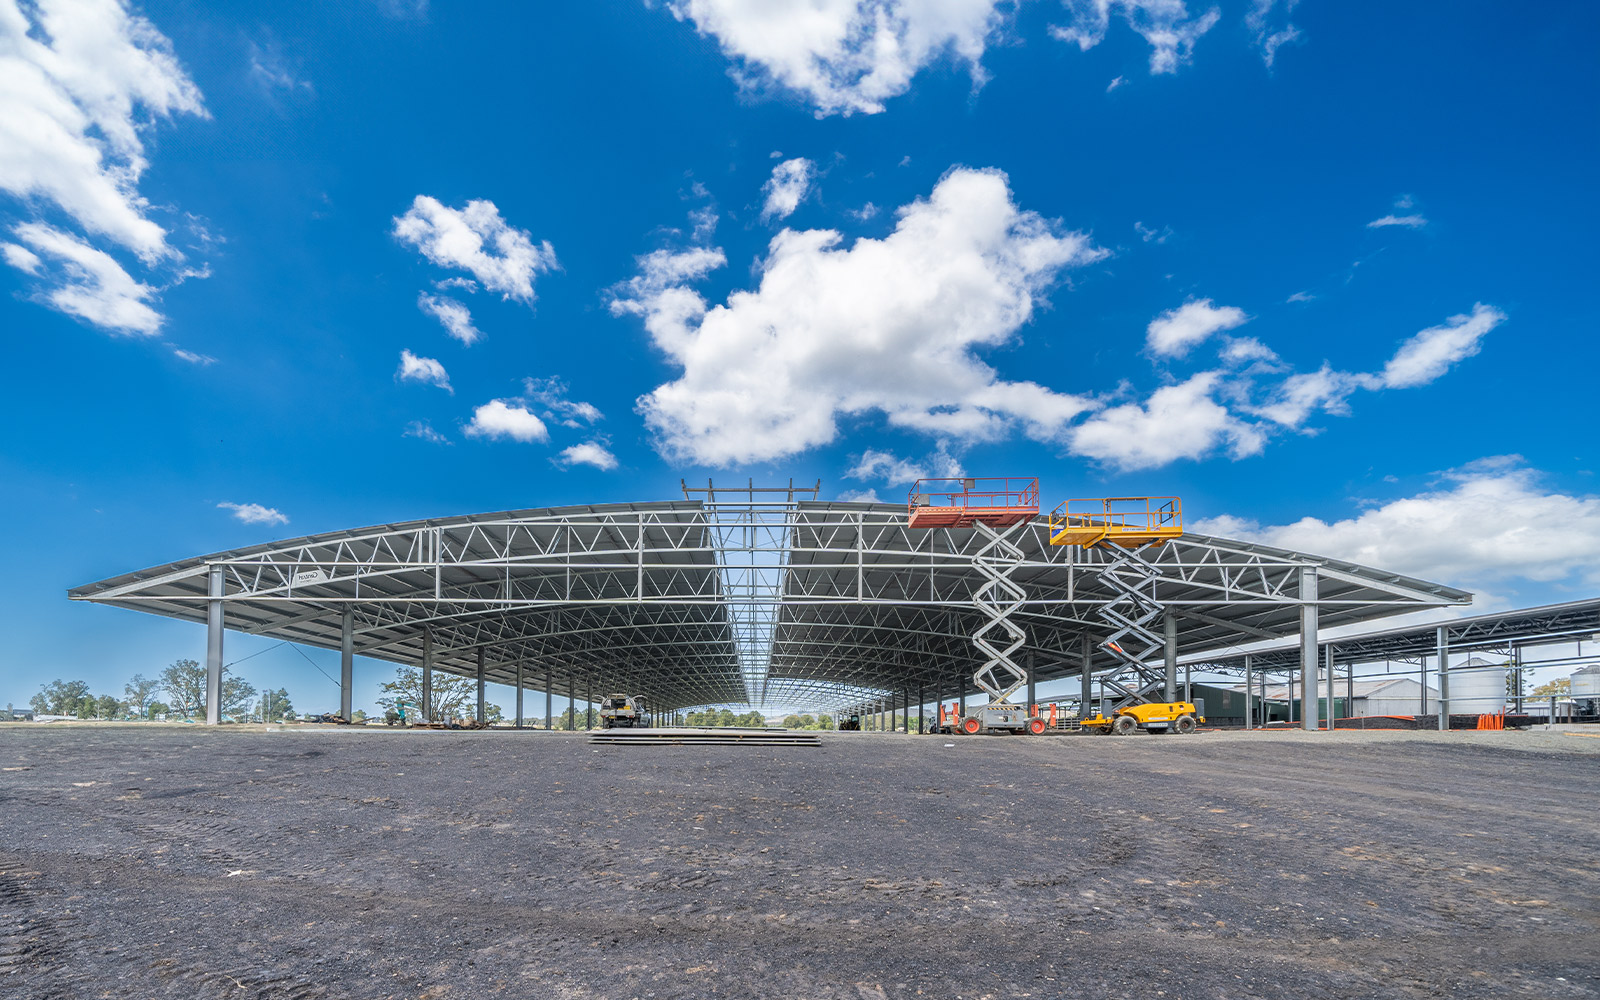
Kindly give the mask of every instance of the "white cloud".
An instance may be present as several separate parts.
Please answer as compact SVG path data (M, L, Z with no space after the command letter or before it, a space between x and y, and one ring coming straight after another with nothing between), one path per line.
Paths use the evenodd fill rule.
M815 165L806 158L794 158L783 162L774 167L771 176L762 189L766 195L761 217L763 221L785 219L794 212L808 191Z
M886 99L905 93L918 70L947 54L967 65L976 84L986 79L979 64L988 39L1004 21L1002 0L821 0L783 3L742 0L669 0L668 9L680 20L691 21L701 35L715 36L725 56L739 64L732 74L745 89L754 89L769 81L807 96L818 115L882 112Z
M0 0L0 188L19 198L51 201L86 230L131 250L147 263L179 255L168 245L166 230L146 216L149 206L136 187L147 165L141 134L154 121L185 113L208 118L199 90L180 66L169 41L147 20L131 13L120 0L45 0L21 6L14 0Z
M1305 291L1300 291L1290 295L1286 301L1289 303L1301 303L1314 301L1317 296Z
M403 434L404 437L413 437L434 444L449 444L449 438L434 429L428 421L412 421L407 426Z
M476 408L472 419L464 431L468 436L495 439L507 438L524 443L548 441L549 434L544 422L529 410L518 400L501 400L497 399Z
M303 92L308 95L315 93L312 84L298 77L276 41L270 38L261 44L249 42L249 78L267 95L279 90L288 93Z
M453 394L447 373L443 365L435 359L413 355L409 350L402 350L399 368L396 373L396 378L403 381L418 381L442 388Z
M834 440L839 416L883 412L892 425L965 442L999 438L1019 423L1029 436L1048 441L1068 421L1092 406L1088 401L1027 382L1004 382L975 352L1010 342L1033 314L1037 299L1065 269L1105 257L1087 238L1013 204L1004 174L958 167L942 178L929 197L901 208L895 231L883 239L859 239L846 249L838 231L782 231L772 239L754 291L738 291L714 308L684 283L724 263L720 249L641 257L641 275L614 291L613 312L641 314L655 344L683 373L640 399L639 406L663 453L674 459L719 466L785 457Z
M1107 85L1106 90L1108 94L1125 85L1129 82L1125 76L1120 75L1113 78Z
M1429 222L1422 214L1416 213L1401 215L1391 213L1365 224L1370 228L1402 227L1416 229L1425 227ZM1414 208L1414 199L1409 195L1402 195L1394 202L1394 210L1399 211L1405 211Z
M449 334L464 345L469 346L481 339L482 333L474 326L469 308L453 299L431 295L419 292L418 307L425 313L432 316L441 323Z
M174 349L174 355L187 363L199 365L203 367L216 363L217 358L183 349Z
M851 211L849 214L858 221L866 222L878 215L880 210L875 204L869 201L859 209Z
M1260 542L1348 560L1467 588L1498 587L1518 579L1545 584L1575 582L1592 589L1600 580L1600 498L1547 490L1538 472L1522 466L1520 456L1501 456L1446 473L1440 488L1381 504L1348 519L1330 522L1308 517L1291 524L1263 526L1257 522L1230 516L1202 520L1192 525L1197 532Z
M590 465L603 471L609 471L618 467L618 461L604 445L595 441L589 441L566 448L561 453L562 460L566 465L583 464Z
M246 524L288 524L289 517L275 508L269 508L257 503L240 504L229 502L220 502L216 507L231 511L233 517Z
M1100 43L1108 30L1113 9L1118 11L1129 26L1151 45L1150 70L1152 74L1174 73L1180 65L1189 61L1195 44L1219 20L1220 12L1215 8L1191 17L1184 0L1063 0L1073 19L1069 26L1050 26L1051 35L1063 41L1075 43L1084 51Z
M1325 363L1318 371L1293 374L1278 385L1271 401L1263 406L1252 408L1250 412L1287 428L1298 429L1318 410L1337 415L1348 415L1349 409L1345 400L1359 388L1372 388L1370 377L1333 370Z
M0 251L9 265L30 275L38 275L42 266L42 260L34 253L21 245L10 243L0 244Z
M1159 230L1144 226L1142 222L1136 221L1133 226L1143 242L1150 243L1163 244L1172 236L1173 232L1169 226L1164 226Z
M1168 357L1182 357L1193 347L1220 331L1236 328L1251 319L1242 309L1230 306L1215 307L1210 298L1189 302L1180 307L1163 313L1147 326L1147 348L1153 355Z
M1427 224L1426 218L1420 214L1414 214L1403 216L1397 216L1392 213L1366 223L1367 228L1403 227L1408 228L1424 228Z
M881 479L889 485L909 484L929 476L927 469L921 465L895 456L891 453L867 449L852 468L845 473L845 477L863 480Z
M1128 403L1098 412L1070 433L1070 451L1127 471L1158 467L1182 459L1198 459L1225 447L1232 458L1238 459L1259 453L1265 445L1265 435L1258 428L1235 417L1212 397L1222 381L1220 372L1202 372L1182 383L1157 389L1144 404Z
M437 266L466 270L486 289L526 304L534 302L534 277L557 266L556 255L548 240L536 245L528 232L509 226L490 200L470 200L463 209L451 209L430 196L417 195L409 211L394 220L393 235L403 243L412 246Z
M1300 0L1251 0L1252 6L1245 18L1246 27L1250 31L1268 69L1274 65L1277 50L1283 45L1299 40L1303 37L1298 28L1288 20ZM1281 27L1273 26L1273 9L1281 6L1282 12Z
M1406 341L1386 366L1381 376L1383 384L1392 388L1403 388L1426 384L1440 377L1455 363L1478 353L1483 337L1508 317L1496 308L1477 302L1470 315L1450 316L1444 325L1424 329Z
M114 258L74 235L41 223L26 223L15 228L14 233L37 254L25 251L27 256L7 252L7 260L16 267L18 262L38 261L41 254L59 264L56 286L40 292L41 299L57 310L82 319L111 333L151 336L159 332L164 318L148 304L158 290L134 279Z
M546 418L556 420L565 426L575 428L604 419L603 413L589 402L569 400L567 387L561 379L553 377L548 379L528 378L524 380L524 395L527 400L544 408Z
M882 503L874 488L861 491L846 491L840 494L838 499L843 502L861 502Z

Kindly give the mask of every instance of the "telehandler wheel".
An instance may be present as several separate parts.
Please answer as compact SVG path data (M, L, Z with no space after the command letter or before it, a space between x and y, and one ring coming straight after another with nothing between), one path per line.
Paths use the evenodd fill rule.
M1114 735L1127 735L1132 733L1137 727L1137 722L1135 718L1131 716L1123 715L1116 718L1111 727Z
M976 717L967 717L961 724L961 728L964 733L971 735L975 735L979 733L982 727L980 719Z
M1028 724L1028 732L1033 735L1041 735L1046 731L1047 725L1045 720L1041 718L1032 718Z
M1175 731L1179 734L1191 734L1196 730L1197 726L1195 718L1189 715L1181 715L1175 722Z

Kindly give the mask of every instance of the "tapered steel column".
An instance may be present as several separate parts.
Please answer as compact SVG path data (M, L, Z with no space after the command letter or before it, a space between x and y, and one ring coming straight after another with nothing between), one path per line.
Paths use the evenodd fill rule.
M1250 654L1245 654L1244 659L1245 674L1244 695L1244 725L1247 730L1254 728L1254 712L1252 706L1252 678L1253 669L1252 658Z
M1318 579L1316 566L1306 566L1301 569L1300 580L1301 618L1301 655L1302 729L1313 732L1319 728L1316 682L1319 656L1317 633L1318 629Z
M206 725L219 725L221 720L221 695L223 663L224 605L223 598L225 594L224 569L220 566L211 566L208 572L207 639L206 668Z
M1167 610L1163 617L1164 645L1164 700L1169 703L1176 700L1177 661L1177 635L1176 616L1171 610Z
M586 684L585 693L586 697L585 720L585 731L592 729L594 724L593 713L593 680L592 673L586 676Z
M1027 703L1026 710L1031 713L1037 702L1036 683L1036 654L1030 651L1026 656L1027 684Z
M568 731L576 731L576 677L575 673L569 673L569 708L567 724Z
M518 730L524 727L524 662L519 658L516 669L516 712L515 725Z
M341 617L341 667L340 682L341 690L340 717L351 721L353 713L353 605L347 603L343 607Z
M1325 650L1326 687L1327 713L1327 727L1331 732L1336 726L1335 721L1337 717L1335 706L1335 684L1334 651L1331 643Z
M1091 709L1093 673L1092 669L1093 641L1087 632L1080 635L1080 655L1081 673L1080 677L1081 691L1080 718L1090 718Z
M433 722L433 685L432 681L433 663L433 646L431 630L425 628L423 634L422 693L422 714L425 722Z
M555 729L554 720L552 714L553 670L547 665L545 676L545 727L547 731Z
M485 690L486 686L485 671L485 648L481 646L477 649L476 664L476 721L480 723L485 722Z
M918 722L917 733L920 735L926 733L925 718L925 708L926 704L924 684L919 683L917 691L918 693Z
M1447 632L1443 625L1436 629L1436 642L1438 661L1439 695L1438 730L1445 731L1449 729L1449 717L1451 710L1451 702L1449 688L1449 654Z

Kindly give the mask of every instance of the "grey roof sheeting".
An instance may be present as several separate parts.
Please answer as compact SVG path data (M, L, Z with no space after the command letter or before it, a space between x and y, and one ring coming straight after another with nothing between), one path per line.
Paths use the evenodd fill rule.
M838 502L730 505L683 501L531 509L425 520L328 533L201 556L75 588L68 596L198 622L205 621L208 567L223 568L227 628L337 650L344 606L354 608L356 653L397 663L420 663L425 630L432 635L435 668L471 676L482 649L488 679L514 684L519 662L531 687L542 688L547 671L562 692L573 675L595 688L647 694L660 709L747 701L781 705L840 705L868 692L933 689L978 665L969 635L983 621L970 602L980 581L972 556L984 540L972 529L910 529L903 505ZM1177 611L1180 649L1194 654L1298 633L1300 566L1318 566L1323 628L1466 601L1463 591L1338 560L1202 535L1188 535L1146 552L1161 571L1156 597ZM1030 634L1026 652L1041 680L1078 673L1079 635L1107 632L1095 611L1113 596L1098 574L1104 552L1050 544L1042 517L1019 530L1024 559L1012 575L1029 593L1017 619Z

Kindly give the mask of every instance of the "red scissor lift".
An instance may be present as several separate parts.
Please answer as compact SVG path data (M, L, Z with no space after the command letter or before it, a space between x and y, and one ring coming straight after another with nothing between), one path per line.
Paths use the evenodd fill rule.
M1039 513L1039 486L1037 478L981 478L922 479L913 485L908 500L910 528L972 528L983 542L971 553L972 565L986 579L972 594L972 605L988 619L971 637L985 660L973 677L974 684L990 696L991 702L949 722L950 730L969 734L1003 731L1040 734L1047 730L1047 721L1032 714L1031 706L1014 705L1008 698L1029 681L1029 673L1011 658L1025 643L1027 634L1009 618L1026 600L1026 592L1009 577L1026 556L1014 540ZM946 725L941 705L941 729Z

